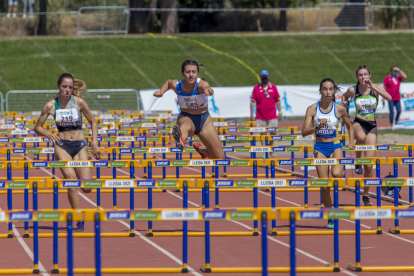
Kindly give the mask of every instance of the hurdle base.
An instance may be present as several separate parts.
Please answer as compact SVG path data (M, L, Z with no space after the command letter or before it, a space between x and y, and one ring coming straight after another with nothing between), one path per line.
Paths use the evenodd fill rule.
M378 229L376 233L377 234L383 234L383 231Z
M188 273L188 271L189 273L188 268L182 268L181 271L181 273Z
M155 233L146 231L145 235L148 237L152 237L155 235L153 234Z
M51 273L54 274L59 274L59 269L55 268L51 270Z
M393 234L401 234L400 230L398 228L398 230L394 228L389 228L388 231L389 232Z
M130 232L129 235L129 237L134 237L137 235L133 232Z
M206 265L201 265L200 270L205 273L211 273L211 268L209 267L204 266Z
M7 238L13 238L14 237L13 234L9 234L8 233Z
M272 229L269 229L268 232L269 235L273 236L277 236L277 231L273 231Z
M40 274L40 270L38 269L33 269L33 274Z
M357 264L348 264L347 268L353 271L358 272L362 272L362 267L358 266L355 265Z
M263 190L262 191L266 192L270 192L270 189L265 187L261 189Z
M334 267L333 270L333 272L340 272L340 268L338 267Z
M23 238L30 238L30 237L29 233L25 233L23 236Z
M226 178L229 176L227 174L224 174L219 177Z

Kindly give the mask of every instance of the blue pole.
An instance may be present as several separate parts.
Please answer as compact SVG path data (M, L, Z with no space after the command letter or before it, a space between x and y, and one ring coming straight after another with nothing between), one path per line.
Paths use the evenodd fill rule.
M304 187L304 207L307 208L308 208L308 186ZM307 179L308 177L308 167L306 164L304 167L304 178ZM304 158L308 158L308 149L306 146L304 149Z
M130 188L130 210L134 210L134 188ZM130 179L134 179L135 177L135 172L134 163L132 160L130 163ZM135 228L134 221L135 220L131 220L130 223L130 236L135 236L134 231Z
M167 178L166 177L166 167L161 168L163 169L163 179ZM164 136L162 139L162 147L166 147L165 138ZM166 160L164 159L166 159L166 155L164 152L162 155L162 159Z
M113 209L117 209L117 190L115 187L113 190ZM113 169L113 179L116 179L117 178L117 174L116 172L117 168L115 166ZM114 148L113 153L113 159L115 162L116 158L116 151Z
M7 197L8 209L10 212L13 208L12 207L12 191L13 190L9 189L7 191ZM12 176L11 163L7 163L7 180L12 180ZM11 238L13 237L12 227L12 223L10 221L8 224L8 231L9 229L8 237Z
M53 266L52 273L59 273L58 268L58 222L54 220L53 225ZM54 181L53 188L53 208L54 210L58 210L58 185L57 181Z
M409 190L409 203L410 201L409 206L412 207L413 205L413 189L410 185ZM413 177L413 173L412 164L409 164L409 176L410 178ZM410 144L408 154L410 158L413 157L412 152L412 147Z
M399 203L398 202L399 188L398 186L394 186L394 206L397 207L398 207ZM394 159L394 177L397 178L398 178L398 163L397 159ZM395 234L400 234L399 227L399 219L395 219Z
M188 262L188 221L183 221L183 270L185 269L186 271L184 272L188 272L187 266ZM187 181L184 181L183 186L183 209L187 209L188 207L188 185Z
M257 187L254 187L253 189L253 193L254 199L253 197L254 203L253 201L254 206L252 207L257 208L258 208L258 191ZM257 162L258 161L254 160L253 165L253 178L256 179L257 179ZM258 221L256 220L254 220L254 235L258 235ZM267 234L266 232L265 234Z
M271 187L271 204L272 208L276 208L276 194L275 187ZM271 178L274 179L275 177L275 162L273 159L271 162ZM276 235L276 220L272 220L272 235Z
M379 185L376 189L377 195L377 207L381 208L381 188ZM380 162L378 159L376 162L376 176L377 178L381 178L380 169ZM381 231L382 225L381 219L378 219L377 222L377 233L379 234L383 233L379 231Z
M97 211L97 213L95 213L95 275L97 276L101 276L101 240L100 221L100 215Z
M29 203L29 193L28 189L24 189L24 210L27 211L28 211ZM26 220L26 222L24 222L24 233L23 237L26 238L30 237L29 236L29 224ZM25 180L29 179L28 170L28 164L26 161L24 164L24 178Z
M295 234L296 228L295 215L295 211L291 211L290 214L290 274L291 276L295 276L296 274L296 232Z
M73 266L74 266L73 261L73 238L72 219L72 213L67 213L67 256L68 276L72 276L74 275Z
M151 210L152 208L152 188L148 188L148 209ZM152 179L152 161L148 162L148 179ZM148 221L148 235L151 236L152 234L152 221Z
M338 272L340 271L339 266L339 223L338 219L335 219L334 222L334 272ZM339 197L338 180L334 180L334 207L336 210L339 206Z
M294 159L294 151L292 151L291 154L291 159ZM291 131L291 135L294 135L294 131L292 127ZM291 146L295 145L294 144L294 142L292 139L291 141ZM292 166L292 172L294 172L294 166Z
M267 276L268 274L268 253L267 234L267 215L266 211L262 211L261 217L262 223L262 274L263 276Z
M34 269L38 269L38 255L39 251L38 246L38 222L36 221L34 222L33 223L33 229L34 235L33 235L34 259ZM33 210L36 211L38 210L38 201L37 186L37 182L33 182Z
M215 189L215 208L219 208L219 189L217 186ZM219 177L219 169L218 171L219 167L217 165L215 168L215 178L218 179Z
M97 188L96 196L97 198L97 209L100 209L101 202L100 201L100 188ZM100 179L100 167L97 167L96 170L96 179Z
M360 220L358 219L356 220L355 221L355 228L356 252L356 267L360 269L361 257L361 245L360 226ZM355 207L360 207L360 181L358 180L356 181L355 190Z
M205 224L205 267L211 271L210 268L210 221L206 219ZM205 207L208 208L209 208L209 182L207 181L205 181ZM207 272L209 271L204 271Z

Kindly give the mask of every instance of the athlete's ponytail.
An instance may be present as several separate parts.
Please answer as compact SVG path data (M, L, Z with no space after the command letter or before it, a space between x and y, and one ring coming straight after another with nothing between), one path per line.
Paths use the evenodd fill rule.
M82 93L87 92L87 87L84 81L79 79L75 79L74 82L73 91L73 95L78 97L82 97Z

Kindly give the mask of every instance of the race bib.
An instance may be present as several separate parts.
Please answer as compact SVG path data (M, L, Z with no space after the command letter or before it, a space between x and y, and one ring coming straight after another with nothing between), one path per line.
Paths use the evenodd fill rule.
M375 113L376 109L376 99L374 98L362 98L356 100L356 108L358 109L358 113L362 115L366 115L370 114Z
M76 109L74 108L70 109L60 109L56 110L56 117L55 122L58 123L64 123L77 122L79 119L78 113Z

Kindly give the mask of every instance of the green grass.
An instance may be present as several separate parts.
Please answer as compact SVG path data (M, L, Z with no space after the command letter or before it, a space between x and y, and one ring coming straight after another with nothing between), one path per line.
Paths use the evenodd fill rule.
M406 135L414 135L414 130L412 129L408 129L394 130L388 129L390 130L378 130L378 134L380 135L387 134Z
M89 88L131 88L138 89L159 87L169 78L181 78L180 65L186 59L194 58L205 65L200 74L207 79L212 86L249 86L257 83L256 76L232 59L208 50L190 41L169 39L164 37L155 38L126 36L128 37L42 38L0 40L0 91L34 89L55 89L57 77L62 73L63 67L78 78L85 80ZM355 82L355 70L359 65L366 64L371 68L372 81L381 83L392 65L397 65L407 73L409 81L414 81L414 68L411 63L414 58L413 34L398 34L364 34L318 35L262 36L195 36L191 37L216 49L233 55L243 61L257 72L263 69L270 70L270 80L277 84L318 84L322 78L331 77L339 84ZM135 64L148 78L141 76L130 64Z

